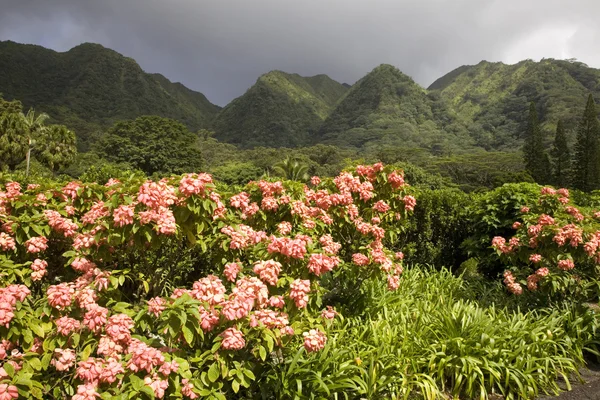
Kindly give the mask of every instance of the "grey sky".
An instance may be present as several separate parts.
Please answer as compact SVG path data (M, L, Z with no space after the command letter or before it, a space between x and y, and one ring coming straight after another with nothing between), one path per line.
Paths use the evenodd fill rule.
M341 82L353 83L380 63L392 63L425 87L440 76L463 64L473 64L482 60L514 62L527 58L576 58L595 67L600 67L600 25L596 22L600 11L600 1L595 0L218 0L0 0L0 39L39 44L62 52L82 42L96 42L137 60L147 72L161 72L170 79L202 92L214 103L222 105L241 94L263 73L275 69L307 75L324 73Z

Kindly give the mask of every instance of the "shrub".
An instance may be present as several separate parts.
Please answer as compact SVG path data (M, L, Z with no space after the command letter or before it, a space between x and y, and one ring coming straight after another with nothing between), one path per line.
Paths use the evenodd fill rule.
M265 363L274 362L287 345L315 353L326 345L329 319L334 313L322 299L334 301L341 288L361 289L356 283L384 272L390 290L398 287L402 256L385 248L383 242L396 242L402 224L416 204L400 172L377 164L341 174L334 179L312 178L311 187L295 182L251 182L242 193L220 193L208 174L192 174L152 181L133 176L125 181L109 180L105 185L70 182L65 185L47 182L22 188L15 182L8 182L0 197L2 228L0 235L1 288L0 299L0 357L5 361L0 369L0 383L24 397L42 398L71 396L77 400L90 398L201 397L222 399L249 386ZM195 274L199 275L190 288L169 288L166 283L183 283ZM175 266L164 265L175 254L184 254Z
M514 234L509 240L502 236L496 236L490 243L507 267L504 276L504 281L509 291L515 294L522 294L524 285L531 291L543 295L554 297L558 295L566 300L576 300L597 299L598 265L600 261L600 213L591 208L580 208L571 202L568 189L555 190L549 187L543 187L536 200L529 202L521 208L519 217L515 219L512 226Z

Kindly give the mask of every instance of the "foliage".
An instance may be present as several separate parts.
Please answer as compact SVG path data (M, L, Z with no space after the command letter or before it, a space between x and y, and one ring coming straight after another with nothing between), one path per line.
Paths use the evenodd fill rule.
M561 296L570 301L577 302L597 299L598 295L599 256L598 251L600 235L600 224L597 220L600 216L594 209L583 209L570 202L568 189L556 190L545 186L534 201L529 202L521 209L519 217L513 225L514 234L508 242L501 236L495 237L491 243L508 268L504 275L506 285L511 292L520 295L523 291L522 284L542 298Z
M596 350L595 340L599 322L597 314L570 309L543 309L529 312L513 311L492 306L485 307L472 300L472 290L463 280L447 271L429 272L423 268L413 267L404 272L399 289L389 293L377 282L367 285L365 293L364 315L348 317L333 326L324 349L318 353L306 354L300 351L282 359L280 363L267 364L249 398L275 398L291 399L330 398L401 398L446 399L449 395L455 398L489 398L500 395L507 399L530 399L545 393L555 394L560 391L556 380L565 378L569 388L569 375L576 375L585 353Z
M560 119L557 124L555 139L552 150L553 172L553 180L554 184L560 187L569 187L571 180L571 155L563 123Z
M141 170L149 175L156 174L182 173L188 171L198 171L202 166L202 158L200 150L196 143L198 139L182 124L173 120L156 116L144 116L131 121L119 122L108 131L96 145L96 152L108 161L116 163L129 163L133 168Z
M545 162L545 155L543 145L543 139L539 124L538 117L535 105L532 101L530 104L529 113L523 148L523 152L525 168L536 182L541 183L547 183L549 171Z
M411 264L433 265L440 267L456 268L467 259L460 246L465 239L470 236L472 224L467 210L471 202L471 197L456 189L433 190L421 188L414 193L417 201L413 217L409 220L402 242L398 244L404 249L406 261Z
M506 268L496 253L490 250L491 241L496 235L505 237L514 233L513 224L520 216L522 207L533 202L538 197L540 188L537 184L525 183L513 184L504 185L491 191L472 196L472 202L465 212L472 226L472 234L463 242L462 246L467 256L477 258L479 271L486 276L495 278Z
M416 204L400 172L380 165L356 167L356 172L345 172L335 179L311 180L312 189L296 182L254 182L239 193L218 192L208 174L174 176L155 182L133 177L124 181L110 180L106 185L44 181L22 189L17 182L6 182L2 195L1 272L0 331L4 361L0 379L24 397L49 398L96 396L97 391L102 398L204 397L222 399L249 387L265 364L275 362L288 345L296 349L303 340L305 352L316 352L325 345L333 309L320 314L326 298L340 287L361 290L357 282L375 277L383 270L391 289L396 288L402 268L400 257L384 247L383 242L396 242L402 223ZM189 282L190 278L198 279L190 289L174 288L176 284ZM294 337L305 330L304 339Z
M45 121L49 118L47 114L37 114L31 109L25 115L21 110L20 103L12 102L6 102L0 98L1 105L0 110L0 167L14 170L18 164L32 155L54 172L69 165L76 154L75 134L64 126L58 125L45 126Z
M577 134L577 142L575 147L574 176L573 184L576 189L588 191L600 188L600 123L598 119L596 105L590 93Z

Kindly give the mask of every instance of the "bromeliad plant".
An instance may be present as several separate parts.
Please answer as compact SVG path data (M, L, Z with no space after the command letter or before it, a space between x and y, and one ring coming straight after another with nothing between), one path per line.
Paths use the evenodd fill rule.
M0 400L20 397L89 399L102 398L190 398L207 397L220 398L249 386L261 364L280 359L286 346L294 348L302 343L306 352L317 352L326 345L329 322L337 313L322 302L325 295L336 290L335 279L361 279L385 273L390 289L398 288L402 253L393 253L384 246L386 239L395 242L405 217L415 206L415 198L409 195L402 173L375 163L324 181L314 176L309 186L295 182L251 182L241 194L220 193L208 174L189 174L153 182L133 177L125 181L110 180L105 186L72 182L64 186L48 183L29 185L23 190L17 182L8 182L0 196L0 213L3 231L0 235L0 338ZM216 271L195 281L190 288L175 288L168 297L150 297L156 290L152 272L125 261L128 254L148 254L178 241L201 250L203 269Z
M593 296L597 299L597 284L600 271L600 213L591 209L578 208L570 200L568 190L543 187L536 203L529 204L522 207L520 219L514 222L513 228L517 233L507 241L504 237L493 237L492 246L509 267L504 273L504 282L510 292L517 295L523 294L523 286L531 291L547 295L580 300Z

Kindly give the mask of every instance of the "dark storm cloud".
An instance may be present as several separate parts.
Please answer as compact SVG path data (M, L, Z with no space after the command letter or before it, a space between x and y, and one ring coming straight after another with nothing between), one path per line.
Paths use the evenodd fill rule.
M526 58L538 59L542 57L566 58L575 57L594 66L600 66L600 56L596 52L600 29L594 19L600 12L600 2L596 0L262 0L0 0L0 39L37 44L64 51L82 42L98 42L137 60L146 71L161 73L207 95L211 101L222 105L243 93L262 73L276 69L308 75L324 73L339 81L352 83L380 63L392 63L425 87L438 77L461 65L477 63L482 60L514 62Z

